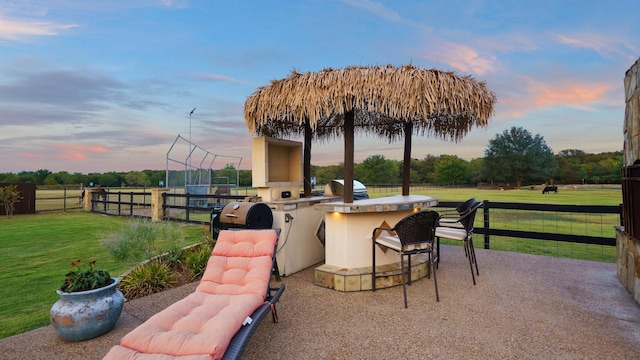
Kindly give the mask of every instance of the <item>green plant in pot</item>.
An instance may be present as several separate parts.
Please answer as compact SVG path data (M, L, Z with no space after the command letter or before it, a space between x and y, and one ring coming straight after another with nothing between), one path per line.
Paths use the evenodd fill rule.
M95 269L95 261L90 261L87 267L82 266L82 260L76 260L69 265L74 269L66 274L64 283L57 291L60 298L52 307L50 313L51 322L58 335L68 341L81 341L97 337L113 329L122 311L124 303L124 296L117 288L120 279L112 277L106 270Z

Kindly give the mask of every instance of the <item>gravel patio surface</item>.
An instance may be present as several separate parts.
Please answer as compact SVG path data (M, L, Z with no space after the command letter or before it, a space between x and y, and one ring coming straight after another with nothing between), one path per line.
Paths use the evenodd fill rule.
M640 308L617 278L615 264L611 264L477 249L480 272L477 285L473 286L468 263L461 247L442 246L441 263L437 273L441 301L436 303L433 279L420 279L408 287L409 309L403 307L402 286L372 291L344 293L314 285L314 267L282 278L287 287L277 307L280 323L273 323L270 317L265 318L252 338L242 359L590 359L637 359L640 353ZM58 337L51 326L45 327L0 340L0 359L100 359L127 333L154 314L193 291L197 284L193 283L181 287L127 302L115 329L99 338L77 343L66 342Z

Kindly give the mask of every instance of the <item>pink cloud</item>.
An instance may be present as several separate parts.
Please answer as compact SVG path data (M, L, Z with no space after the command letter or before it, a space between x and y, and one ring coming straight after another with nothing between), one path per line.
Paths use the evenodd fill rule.
M537 83L530 89L533 96L533 103L537 106L543 107L560 105L572 107L579 107L585 105L593 104L603 100L608 91L610 90L609 85L601 83L587 84L577 84L573 83L564 83L547 86L544 84Z
M492 71L496 66L497 59L492 55L484 55L480 53L473 48L469 46L462 44L436 40L433 44L429 44L430 48L425 54L425 59L447 64L460 72L471 73L478 75L482 75Z
M81 160L86 159L87 155L83 153L72 153L70 154L60 154L56 155L57 158L73 160Z
M528 77L521 77L519 80L514 82L516 91L506 94L499 94L498 99L498 105L500 108L500 117L504 119L516 118L535 111L545 108L560 106L585 110L589 110L591 105L608 102L608 97L614 89L611 84L607 83L597 82L590 83L582 81L571 80L551 82L540 82Z
M63 144L57 146L65 150L72 151L82 151L87 152L102 153L110 151L105 147L103 146L94 146L80 145Z

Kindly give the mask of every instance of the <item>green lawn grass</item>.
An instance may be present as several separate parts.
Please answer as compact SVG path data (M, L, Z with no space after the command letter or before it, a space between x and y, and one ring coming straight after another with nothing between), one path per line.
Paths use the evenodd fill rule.
M486 200L498 202L532 203L547 204L588 205L618 205L622 203L622 195L621 188L609 186L597 187L592 187L579 187L575 188L569 187L560 187L558 194L542 194L542 191L539 187L534 190L509 190L505 191L495 190L480 190L476 188L459 188L455 189L447 188L432 188L424 190L417 188L411 189L411 194L427 195L436 197L441 201L463 201L475 196L479 201ZM385 192L379 192L373 188L369 190L370 197L377 197L400 194L401 190Z
M112 276L118 276L130 268L130 264L115 260L100 244L100 240L104 234L126 225L129 219L124 217L108 216L77 211L79 212L49 213L30 215L17 215L10 218L0 217L0 243L3 255L0 259L0 330L0 339L49 324L49 309L58 298L55 291L62 283L72 261L79 259L86 261L97 260L96 267L109 271ZM184 227L187 244L199 243L203 238L203 230L201 226L189 225Z

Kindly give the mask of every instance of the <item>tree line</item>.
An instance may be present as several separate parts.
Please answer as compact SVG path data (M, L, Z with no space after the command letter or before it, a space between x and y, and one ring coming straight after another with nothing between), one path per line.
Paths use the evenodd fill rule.
M467 161L455 155L427 155L422 159L411 159L411 184L432 184L453 185L474 184L482 182L513 182L518 187L525 185L548 183L552 181L556 184L612 184L621 182L620 169L623 163L623 155L621 151L592 154L576 149L563 150L554 155L542 136L529 133L526 129L514 127L499 134L490 141L483 157ZM25 171L17 173L0 173L0 183L33 183L37 185L82 185L87 186L91 183L105 187L150 187L165 186L166 170L149 170L82 174L63 171L54 173L45 169L34 171ZM387 159L384 155L371 155L362 162L354 165L354 178L365 184L398 184L402 182L402 160ZM334 179L342 179L344 172L344 164L325 166L312 166L312 173L319 187ZM251 170L236 170L231 163L225 168L213 171L212 177L223 177L233 179L232 184L237 177L239 187L251 187Z
M512 127L490 140L483 158L478 158L467 161L455 155L427 155L422 159L411 159L411 175L410 182L414 184L430 184L453 185L488 183L514 183L516 188L526 185L547 183L564 184L610 184L621 183L620 169L623 163L623 155L621 151L592 154L576 149L567 149L554 154L541 135L533 135L526 129L519 127ZM402 182L402 161L387 159L382 155L372 155L354 167L354 177L365 184L398 184ZM343 173L343 165L321 167L313 167L312 172L317 178L317 184L323 184L335 178L341 178Z

